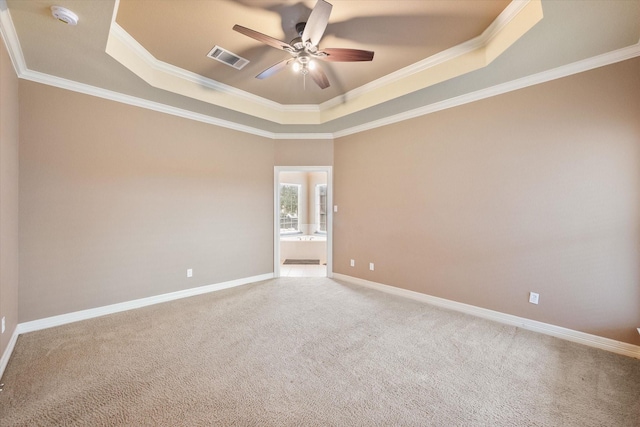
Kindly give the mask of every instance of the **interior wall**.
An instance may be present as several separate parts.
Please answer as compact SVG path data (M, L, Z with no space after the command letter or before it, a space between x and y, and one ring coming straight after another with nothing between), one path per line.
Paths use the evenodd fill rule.
M0 355L4 354L18 322L18 281L19 261L18 234L19 230L18 211L18 188L19 114L18 79L5 46L4 41L0 39L0 318L5 317L5 332L0 335Z
M640 326L640 95L640 57L627 61L336 140L334 148L335 203L341 208L334 215L334 268L336 272L634 344L640 344L636 328ZM528 303L529 291L540 293L539 305ZM375 271L368 271L368 262L375 262ZM349 267L349 259L356 259L356 267Z
M273 191L274 141L169 115L26 81L20 81L20 270L19 321L23 322L194 287L273 272ZM186 278L187 268L193 268L193 278Z
M308 140L304 139L300 140L275 140L275 166L333 166L334 144L332 139L318 140Z

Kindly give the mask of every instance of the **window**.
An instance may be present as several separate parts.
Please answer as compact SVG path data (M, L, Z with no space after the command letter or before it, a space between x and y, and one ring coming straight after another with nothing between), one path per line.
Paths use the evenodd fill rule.
M327 229L326 225L327 217L327 184L320 184L315 186L315 215L316 233L326 233Z
M300 233L298 216L299 208L300 188L301 186L297 184L280 184L280 234L293 233Z

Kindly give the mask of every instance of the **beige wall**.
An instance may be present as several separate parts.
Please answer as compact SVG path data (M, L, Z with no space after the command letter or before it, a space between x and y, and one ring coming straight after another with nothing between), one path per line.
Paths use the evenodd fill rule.
M640 345L637 329L640 325L640 58L631 60L334 141L334 202L341 208L334 216L334 271L340 273ZM540 293L540 305L527 303L530 290ZM375 272L367 270L368 262L375 262ZM356 268L348 267L350 258L356 259Z
M640 161L640 58L386 127L332 141L274 141L25 81L20 81L20 278L19 317L15 306L17 273L3 266L16 262L17 216L3 213L15 209L16 170L17 140L16 116L15 75L3 50L0 80L2 87L2 227L3 239L0 305L11 331L16 323L208 284L271 272L273 256L273 166L334 165L334 196L340 210L334 217L334 271L640 345L635 328L640 326ZM539 306L527 303L528 291L541 293ZM194 268L194 278L186 279L185 269ZM376 272L366 270L368 262L376 262ZM10 335L4 334L0 342L2 351ZM349 258L357 259L356 268L348 267Z
M279 140L275 141L275 166L333 166L333 140L302 140Z
M21 80L20 87L21 128L20 179L21 246L19 318L22 322L193 287L273 272L273 169L275 165L332 165L334 142L325 140L275 141ZM186 278L186 268L194 269L194 278Z
M18 160L19 126L18 78L15 72L3 41L0 39L0 318L4 317L6 321L6 328L4 334L0 335L0 356L4 354L18 321L18 192Z
M19 317L22 322L184 289L273 272L273 187L274 141L267 139L26 81L20 81L20 133L20 292ZM186 268L193 268L194 278L186 278Z

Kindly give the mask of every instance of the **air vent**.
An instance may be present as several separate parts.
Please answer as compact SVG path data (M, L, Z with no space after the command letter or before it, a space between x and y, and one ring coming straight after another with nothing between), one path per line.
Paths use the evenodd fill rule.
M214 46L214 48L206 55L209 57L232 67L237 69L241 69L249 63L249 60L241 57L225 49L218 46Z

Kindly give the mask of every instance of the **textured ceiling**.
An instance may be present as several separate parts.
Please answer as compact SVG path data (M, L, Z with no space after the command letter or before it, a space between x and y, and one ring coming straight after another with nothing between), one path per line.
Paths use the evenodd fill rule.
M471 0L449 1L373 1L331 0L333 10L321 47L342 47L373 50L377 53L372 63L323 63L332 86L322 91L307 82L305 91L299 76L286 70L268 80L256 80L254 75L287 55L231 30L236 23L289 42L293 25L306 17L316 1L136 0L61 0L54 3L74 10L81 19L75 28L52 19L49 0L0 0L0 21L2 33L20 77L267 136L276 137L332 137L424 113L537 82L639 55L640 23L640 0L527 0L515 2ZM240 72L204 56L216 44L249 59L251 63ZM525 19L531 4L541 6L540 18ZM525 10L505 19L505 10Z

